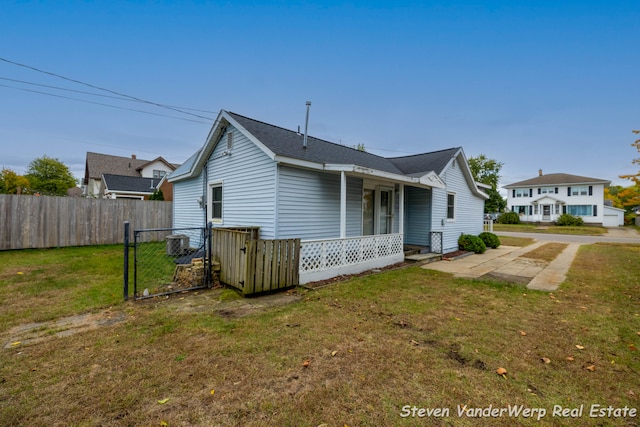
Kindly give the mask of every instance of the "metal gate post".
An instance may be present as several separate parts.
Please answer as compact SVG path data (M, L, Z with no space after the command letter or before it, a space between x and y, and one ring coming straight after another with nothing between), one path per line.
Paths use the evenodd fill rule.
M124 276L123 274L124 287L123 294L124 292L124 300L128 302L129 268L129 235L130 225L128 221L124 221Z

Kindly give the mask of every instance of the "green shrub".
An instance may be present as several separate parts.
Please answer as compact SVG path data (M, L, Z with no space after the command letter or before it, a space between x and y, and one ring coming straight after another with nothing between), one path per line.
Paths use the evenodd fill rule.
M458 241L459 249L465 251L471 251L480 254L486 252L486 245L480 237L466 234L462 234Z
M504 213L499 216L496 222L502 224L519 224L520 220L519 215L515 212L506 212L508 213Z
M499 247L501 243L500 242L499 238L496 234L488 232L481 232L478 237L485 243L486 247L489 247L494 249Z
M585 223L581 217L574 216L569 214L562 214L556 221L556 225L559 226L581 226Z

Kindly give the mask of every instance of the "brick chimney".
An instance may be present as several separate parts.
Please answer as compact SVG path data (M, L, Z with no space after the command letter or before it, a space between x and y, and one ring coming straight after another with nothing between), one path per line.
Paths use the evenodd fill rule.
M133 154L130 156L132 157L130 158L135 160L137 158L135 154Z
M539 172L539 176L543 176L543 172L542 169L538 169L540 170L537 172Z

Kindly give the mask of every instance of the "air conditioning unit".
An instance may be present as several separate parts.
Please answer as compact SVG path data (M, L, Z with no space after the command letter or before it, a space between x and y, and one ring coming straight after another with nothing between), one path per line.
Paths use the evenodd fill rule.
M167 255L172 256L179 256L184 254L188 250L189 246L189 236L180 234L174 234L166 236L167 248Z

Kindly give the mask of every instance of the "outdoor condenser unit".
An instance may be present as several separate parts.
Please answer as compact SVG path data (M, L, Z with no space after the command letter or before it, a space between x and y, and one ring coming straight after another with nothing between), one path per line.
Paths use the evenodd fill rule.
M186 252L189 247L189 236L180 234L174 234L166 236L167 248L167 255L172 256L177 256L182 255Z

